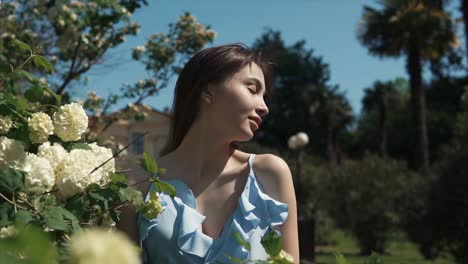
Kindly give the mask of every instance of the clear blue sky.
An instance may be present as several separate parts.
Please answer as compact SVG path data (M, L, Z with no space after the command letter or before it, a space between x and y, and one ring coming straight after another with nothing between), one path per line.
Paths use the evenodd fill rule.
M266 0L248 1L244 0L230 1L208 0L149 0L149 5L137 11L133 16L141 25L141 30L138 36L128 38L126 42L109 53L101 66L97 66L87 75L89 79L88 89L97 91L98 95L105 96L111 91L118 91L124 82L133 83L148 76L142 64L131 60L131 49L138 45L144 45L149 35L158 32L167 32L168 24L175 21L185 11L191 12L199 22L211 26L218 34L213 45L235 42L242 42L250 46L264 32L266 27L281 31L287 45L305 38L307 48L312 48L317 56L321 56L330 67L331 77L330 83L339 85L346 93L355 113L359 113L364 88L368 87L376 80L387 80L406 76L404 59L381 59L369 55L366 48L359 43L356 37L356 29L365 4L374 5L376 1L368 0L296 0L292 1ZM143 102L159 110L172 105L174 82L158 95ZM74 90L77 97L84 98L86 90Z

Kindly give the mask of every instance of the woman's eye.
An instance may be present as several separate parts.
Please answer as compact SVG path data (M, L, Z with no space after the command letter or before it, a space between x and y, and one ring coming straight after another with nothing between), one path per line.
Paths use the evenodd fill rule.
M254 86L249 86L248 89L249 89L251 93L256 93L256 87Z

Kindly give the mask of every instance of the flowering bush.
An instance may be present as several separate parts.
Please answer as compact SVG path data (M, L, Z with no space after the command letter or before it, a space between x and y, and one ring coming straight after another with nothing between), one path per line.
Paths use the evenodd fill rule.
M88 119L81 105L76 103L62 105L60 96L52 91L45 82L40 81L33 75L21 68L30 60L34 61L37 68L50 72L54 69L45 58L38 55L26 44L18 40L14 40L15 48L20 51L30 53L25 62L16 67L7 61L0 61L0 87L4 87L6 82L17 82L22 77L27 79L25 96L6 92L0 89L0 163L0 263L7 259L10 264L19 259L27 259L33 263L49 263L54 258L39 260L34 254L42 254L28 248L26 239L38 240L33 237L29 238L23 233L28 233L25 228L34 226L48 235L43 238L49 242L40 243L39 248L49 245L58 246L61 258L70 253L70 263L100 263L105 261L95 261L103 257L101 251L107 246L108 251L112 249L113 255L119 258L119 263L138 263L138 254L131 249L125 249L129 243L120 235L103 231L81 232L84 227L100 226L108 229L119 220L119 208L128 204L133 205L138 212L156 217L161 213L162 209L159 199L153 197L156 193L150 193L151 199L145 204L141 193L128 185L126 178L116 170L113 153L111 149L83 140L83 134L87 129ZM163 172L151 156L145 154L141 164L149 175ZM155 185L157 192L165 192L175 196L175 188L156 179L150 179ZM54 98L55 104L50 103L50 98ZM50 258L55 256L52 248ZM95 245L99 240L100 247ZM77 237L72 236L79 231ZM53 244L48 239L53 238Z
M112 232L102 229L90 229L77 233L70 241L68 248L70 264L84 264L107 263L115 263L136 264L140 263L138 248L123 234L116 232Z

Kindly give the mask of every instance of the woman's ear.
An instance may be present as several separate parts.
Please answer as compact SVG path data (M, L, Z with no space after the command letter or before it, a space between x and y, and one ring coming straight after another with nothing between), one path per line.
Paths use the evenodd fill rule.
M212 87L213 86L209 85L202 90L201 97L206 103L211 104L213 100L213 96Z

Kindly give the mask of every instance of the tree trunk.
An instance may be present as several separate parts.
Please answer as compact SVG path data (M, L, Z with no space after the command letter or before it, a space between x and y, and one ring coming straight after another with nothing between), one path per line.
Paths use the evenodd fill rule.
M381 157L386 158L387 156L387 151L386 147L387 141L387 131L386 127L387 119L387 114L386 107L383 103L380 107L379 114L379 152L381 156Z
M338 160L336 148L334 140L334 135L333 130L330 125L328 125L327 134L327 155L329 166L330 171L333 176L338 164Z
M429 143L427 131L425 93L422 81L422 65L419 36L416 34L410 43L408 51L407 68L410 78L412 111L413 121L415 125L414 142L417 142L416 168L421 169L426 176L429 171Z
M467 56L468 58L468 0L463 0L459 1L461 2L460 10L463 16L464 25L465 35L465 41Z

